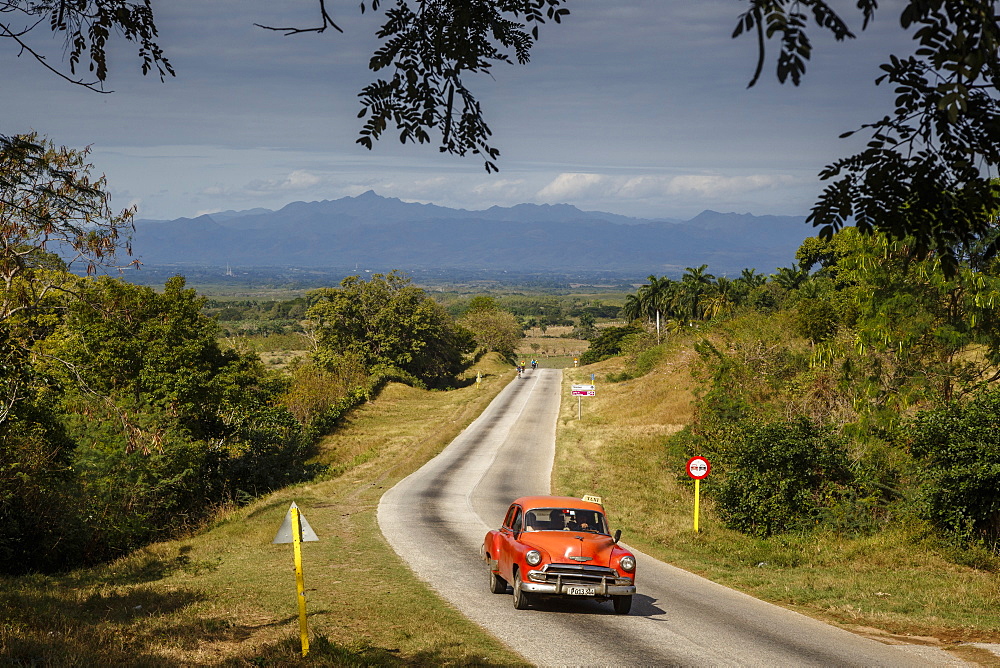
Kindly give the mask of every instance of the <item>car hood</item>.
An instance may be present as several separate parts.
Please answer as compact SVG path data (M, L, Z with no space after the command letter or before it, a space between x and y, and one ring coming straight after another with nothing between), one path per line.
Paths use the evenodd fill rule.
M584 532L550 531L542 531L521 535L522 542L545 552L553 563L571 563L609 567L615 544L611 536Z

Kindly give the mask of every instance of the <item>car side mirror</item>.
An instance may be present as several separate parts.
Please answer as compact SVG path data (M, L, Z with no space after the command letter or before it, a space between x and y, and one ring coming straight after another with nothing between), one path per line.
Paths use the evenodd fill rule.
M622 533L621 529L617 529L615 532L613 539L613 541L616 545L619 541Z

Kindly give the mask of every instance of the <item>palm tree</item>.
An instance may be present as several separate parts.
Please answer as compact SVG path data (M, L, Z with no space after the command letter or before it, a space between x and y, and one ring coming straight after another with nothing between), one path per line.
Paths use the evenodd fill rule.
M716 282L713 288L702 303L702 309L704 318L709 319L730 311L733 307L737 298L738 286L736 281L723 277L719 277Z
M659 278L651 274L647 279L649 283L640 287L638 291L638 297L644 313L651 318L655 317L658 344L660 341L660 329L661 315L664 311L667 304L670 292L670 287L673 281L665 276Z
M742 274L733 281L737 288L734 300L737 304L744 304L753 291L766 283L768 279L766 275L757 273L756 269L750 268L744 268L741 273Z
M688 267L681 279L681 297L684 308L689 319L699 319L703 317L701 304L703 296L710 290L715 276L706 272L708 265L704 264L696 268Z
M627 320L631 322L643 316L644 315L642 301L638 294L631 294L626 296L625 302L621 312L622 316Z
M805 282L808 277L808 272L800 268L795 263L790 267L781 267L777 269L776 273L771 275L773 282L786 290L790 291L795 289Z
M741 276L737 280L743 281L748 287L753 288L758 287L766 282L767 278L765 275L757 273L756 269L752 268L744 268L741 273Z

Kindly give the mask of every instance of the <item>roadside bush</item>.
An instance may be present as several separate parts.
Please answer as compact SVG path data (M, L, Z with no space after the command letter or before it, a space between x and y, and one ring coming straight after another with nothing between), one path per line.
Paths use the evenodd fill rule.
M282 399L282 403L288 408L300 423L308 425L335 405L351 390L366 385L369 377L367 371L355 355L326 356L323 365L309 360L299 361L292 365L290 386Z
M719 514L730 528L758 537L763 537L795 529L815 527L825 510L836 506L845 493L845 485L852 480L844 441L829 430L801 417L785 422L751 423L734 432L734 441L726 449L727 461L723 462L724 473L716 488Z
M133 448L118 422L91 419L85 421L79 433L86 444L75 449L73 465L80 488L80 521L85 530L82 543L71 547L66 555L67 565L90 564L113 558L153 541L170 537L179 530L197 525L213 498L213 476L207 475L213 454L206 443L192 440L182 431L175 428L163 430L150 424L143 424L138 428L155 430L143 435L155 441L155 445L147 440L145 448Z
M313 476L317 468L307 464L316 435L279 400L288 393L290 381L266 370L255 355L220 349L218 324L200 312L203 301L178 276L168 281L162 294L117 280L67 277L74 290L63 297L34 332L33 360L0 354L0 372L1 381L22 396L0 427L0 567L4 572L61 571L115 557L151 541L164 539L199 525L218 505L247 501L260 494Z
M966 404L954 403L917 414L907 426L910 450L924 465L924 478L921 487L924 516L949 537L964 543L981 542L995 550L1000 546L1000 391L995 390L976 396Z
M644 331L639 327L630 325L621 327L610 327L602 331L600 335L590 341L589 347L580 357L580 363L584 365L599 362L622 353L623 348L627 346L629 338L641 335Z

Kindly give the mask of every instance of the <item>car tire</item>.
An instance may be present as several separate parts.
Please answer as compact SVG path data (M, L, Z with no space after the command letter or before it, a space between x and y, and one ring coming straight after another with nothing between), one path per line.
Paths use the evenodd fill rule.
M632 601L632 595L621 595L619 596L613 596L612 601L615 613L621 615L626 615L630 612Z
M490 590L493 594L505 594L507 590L507 582L497 574L490 570L489 584Z
M522 590L522 582L519 571L514 575L513 592L513 600L515 609L520 610L528 609L531 601L531 597L529 593Z

